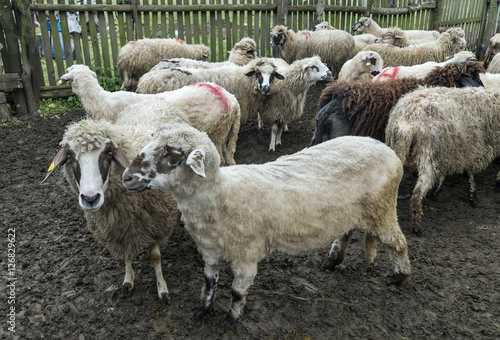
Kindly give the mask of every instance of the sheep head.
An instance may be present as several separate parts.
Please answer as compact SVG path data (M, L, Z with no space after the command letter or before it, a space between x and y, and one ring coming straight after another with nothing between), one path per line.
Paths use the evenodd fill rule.
M183 124L171 124L161 128L154 133L152 141L144 147L123 174L122 183L126 189L131 192L138 193L148 189L158 189L164 191L181 191L185 194L192 194L192 190L203 183L207 183L206 179L213 177L213 173L219 168L220 160L217 150L206 134L190 126Z
M276 25L271 31L271 47L279 47L283 46L286 42L288 33L288 29L286 26L280 25Z
M462 28L455 27L447 30L446 32L442 33L439 39L443 38L444 40L448 36L451 40L454 45L456 45L459 50L463 50L467 47L467 42L465 38L465 34Z
M250 77L255 76L257 81L256 85L256 89L264 96L268 96L270 93L271 85L274 79L281 80L286 78L277 71L277 67L271 59L267 58L260 58L247 65L251 69L245 73L245 76Z
M315 31L326 30L334 30L336 29L332 26L326 21L325 21L316 25L313 30Z
M66 164L71 165L71 171L67 171L71 176L67 178L74 190L78 192L79 206L86 211L91 212L97 211L104 204L104 194L109 183L111 164L114 160L123 167L128 167L129 162L126 156L121 149L116 146L106 135L103 131L89 130L92 129L99 129L94 124L85 122L80 122L69 127L65 135L65 139L62 147L52 161L47 174L41 184L45 182L57 169ZM84 131L74 132L79 129ZM88 130L87 134L84 130Z
M84 74L91 75L93 78L98 79L98 78L97 74L93 71L91 71L89 67L85 65L80 64L76 64L67 68L67 73L58 78L57 81L60 84L64 84L69 81L74 81L77 75L80 74Z
M372 21L373 20L368 17L363 17L359 19L359 21L355 24L353 25L352 30L356 32L364 32L364 27L368 27L371 25Z

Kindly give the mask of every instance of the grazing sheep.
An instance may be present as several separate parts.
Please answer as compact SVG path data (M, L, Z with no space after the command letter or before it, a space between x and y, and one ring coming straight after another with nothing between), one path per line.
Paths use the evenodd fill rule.
M201 305L196 315L198 319L205 320L209 314L213 314L215 305L215 293L219 278L218 262L229 261L234 274L231 307L225 321L226 328L233 328L246 303L246 295L257 273L258 263L268 255L276 251L294 255L320 249L333 242L326 268L333 269L344 260L349 241L355 229L363 230L368 236L366 257L371 261L375 258L377 240L386 245L394 272L392 282L399 285L411 272L406 240L398 225L396 210L397 192L403 171L401 162L390 148L378 141L368 138L347 136L312 147L265 164L239 165L220 168L217 151L206 135L187 126L173 125L155 132L153 141L144 148L123 175L123 185L132 192L141 192L147 189L158 189L172 192L176 198L185 224L205 262L205 284L202 290Z
M344 80L349 81L371 79L382 71L383 67L383 61L379 54L375 52L369 51L362 51L357 53L354 57L346 62L342 67L340 71L338 76L338 80Z
M232 50L228 52L230 54L228 60L224 62L210 62L184 58L175 58L162 60L149 71L170 67L204 68L219 67L237 65L242 66L247 64L253 59L257 58L256 45L255 41L250 38L243 38L239 43L235 44Z
M276 47L279 51L281 56L286 62L291 63L296 60L319 55L333 73L337 73L345 62L355 55L355 45L353 36L347 32L340 30L302 31L296 33L292 30L282 25L277 25L271 31L271 46Z
M159 246L167 241L178 221L178 212L175 200L171 195L153 191L138 195L131 194L120 184L123 171L129 164L128 159L132 159L151 138L153 129L168 122L189 122L182 112L171 105L163 102L145 102L129 106L115 123L89 118L69 125L61 142L62 149L56 154L42 183L61 166L65 165L65 176L73 192L77 194L79 205L83 209L88 228L96 239L109 250L114 257L125 260L125 276L121 289L122 296L126 297L133 292L134 284L134 272L132 266L133 259L143 251L145 247L150 247L150 255L156 276L159 299L168 300L168 289L162 273L160 250Z
M202 82L212 82L221 86L236 97L240 105L241 113L241 124L245 123L249 116L257 112L256 105L266 97L270 93L271 85L275 79L282 80L284 77L277 72L277 67L272 58L258 58L243 66L228 66L224 67L203 69L185 68L174 68L158 69L153 72L149 72L142 76L138 84L137 92L142 93L155 93L174 90L193 83Z
M132 41L123 46L120 50L118 55L117 66L118 73L122 81L122 90L135 89L141 76L147 72L162 60L169 58L179 58L181 57L207 61L210 52L209 48L204 45L198 44L186 44L183 40L177 39L150 39L146 38L135 41Z
M332 76L331 72L322 62L319 56L298 60L289 65L284 62L279 64L278 71L284 78L284 80L275 84L270 93L262 102L258 109L259 117L259 127L262 122L272 124L271 135L271 141L269 147L269 151L274 151L277 144L281 144L281 137L284 127L302 116L308 89L318 81L323 80L331 80Z
M72 89L79 98L88 114L92 117L98 119L104 119L114 122L123 109L132 104L145 101L164 101L174 105L186 114L192 126L207 133L221 153L221 165L228 165L235 164L234 157L240 124L240 107L236 97L220 86L213 83L198 83L175 90L154 94L142 94L126 91L107 92L99 84L95 73L84 65L73 65L67 69L67 73L60 78L61 82L71 81Z
M487 68L487 72L489 73L496 74L500 73L500 53L496 53L498 54L495 54L491 61L489 63Z
M369 136L385 142L385 130L390 110L403 95L416 89L419 85L432 86L459 87L481 84L480 74L485 72L481 62L467 62L458 64L448 64L442 67L437 67L423 79L409 78L400 79L396 82L374 82L368 81L348 82L344 81L332 83L324 89L318 102L315 123L316 128L312 140L312 145L318 144L326 140L345 135Z
M386 67L393 66L409 66L424 63L430 61L440 62L445 61L447 57L465 49L466 43L464 32L461 28L451 28L446 32L442 33L438 39L434 41L410 47L396 47L392 45L384 44L371 44L364 48L364 50L374 51L380 54Z
M450 58L447 58L447 60L440 63L432 61L421 64L411 66L407 66L387 67L382 70L381 73L374 77L373 80L374 82L383 81L388 81L410 77L419 78L423 78L436 67L441 67L447 64L455 63L459 63L467 61L473 61L477 60L474 53L469 51L462 51L457 53Z
M375 39L375 43L383 43L388 44L399 47L405 47L409 46L408 40L404 31L397 27L390 27L392 28L388 28L386 32L379 37ZM362 36L365 34L361 35Z
M394 150L407 168L417 171L419 176L410 200L410 208L413 231L421 233L422 203L423 197L434 187L439 188L446 176L465 173L472 175L485 169L500 153L500 93L498 88L451 88L437 87L435 88L421 88L401 98L391 111L386 130L386 143ZM500 187L500 178L497 177L496 186Z
M494 57L500 50L500 33L497 33L491 37L483 59L486 63L487 62L491 55L492 56ZM496 73L500 73L500 72L494 72Z
M402 30L406 36L409 45L415 45L430 42L438 39L440 35L439 31L415 30ZM364 34L369 33L379 37L386 33L388 29L386 28L382 29L375 21L368 17L361 17L357 23L353 25L352 30L357 32L361 32Z

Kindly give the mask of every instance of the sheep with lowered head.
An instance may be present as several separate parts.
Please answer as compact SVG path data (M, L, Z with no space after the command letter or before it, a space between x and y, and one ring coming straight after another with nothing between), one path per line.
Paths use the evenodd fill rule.
M177 67L200 68L204 68L219 67L237 65L242 66L247 64L253 59L257 58L256 45L255 41L251 38L244 38L240 40L240 42L236 43L232 50L228 52L229 56L228 61L222 62L213 62L203 61L186 58L172 58L163 60L153 67L150 71L168 67Z
M440 34L438 31L432 30L431 31L425 30L404 30L409 45L413 45L430 42L439 38ZM352 30L357 32L361 32L364 34L369 33L379 37L386 33L388 29L386 28L382 28L372 19L368 17L361 17L356 24L353 25Z
M277 48L282 58L288 63L292 63L293 61L316 55L320 56L323 61L333 73L338 73L343 64L355 55L355 45L353 36L347 32L340 30L302 31L296 32L282 25L277 25L271 31L271 46Z
M118 73L122 81L122 90L135 89L141 76L147 72L162 60L170 58L178 58L182 57L187 58L206 61L210 53L210 49L206 46L201 44L188 44L179 39L162 39L158 38L154 39L145 38L136 41L132 41L121 47L118 55L117 66Z
M327 246L333 242L326 268L333 269L344 260L348 244L355 229L363 230L369 237L366 255L371 262L376 256L376 244L378 240L387 247L394 272L392 282L399 285L411 272L406 240L399 227L396 212L397 192L403 171L401 162L389 147L371 138L349 136L327 142L265 164L219 167L218 155L207 135L185 125L170 125L155 132L153 140L140 153L123 175L123 185L132 192L141 192L147 189L158 189L173 193L176 198L186 229L191 235L205 262L205 275L201 306L196 315L201 321L214 312L215 292L219 278L218 262L229 261L234 274L231 293L232 299L230 310L225 320L226 327L232 328L242 312L248 291L254 280L259 262L275 251L293 255L314 251Z
M357 53L354 57L346 62L342 67L338 75L338 80L344 80L349 81L358 80L373 79L373 77L378 75L382 71L383 67L383 61L379 54L375 52L371 51L362 51Z
M71 82L73 92L78 96L88 114L92 117L98 119L105 119L109 121L115 121L124 108L134 103L148 101L164 101L174 105L185 113L193 127L206 132L215 144L220 152L222 165L235 164L234 158L240 125L241 113L239 104L236 97L217 84L206 82L198 83L183 87L179 89L155 94L142 94L126 91L107 92L99 85L96 74L85 65L72 65L60 79L61 82Z
M388 44L399 47L405 47L409 46L408 40L404 31L397 27L391 27L386 30L386 32L379 37L375 39L375 43L383 43ZM361 35L362 36L365 34Z
M121 184L122 170L129 165L129 161L144 147L151 138L155 127L170 123L189 124L187 117L179 110L166 102L143 102L131 105L125 109L115 123L103 120L89 118L69 125L60 144L61 148L54 158L43 182L60 167L64 166L65 177L72 190L77 196L79 204L84 212L88 227L95 239L108 249L114 257L121 259L125 262L125 275L121 290L122 296L126 297L133 292L135 275L132 265L133 259L143 251L145 247L150 247L150 255L156 277L158 298L168 301L169 293L162 273L160 248L168 239L178 221L178 211L175 200L172 195L153 191L137 195L130 194Z
M373 78L373 82L384 81L391 81L393 80L411 77L420 79L425 77L436 67L441 67L447 64L458 63L477 60L474 53L469 51L461 51L448 58L444 61L439 63L434 61L429 61L425 63L411 66L407 66L385 67L378 75Z
M364 48L364 50L374 51L380 54L386 67L393 66L409 66L424 63L430 61L440 62L445 61L447 57L465 49L466 43L464 31L460 28L452 28L441 34L437 40L431 42L425 43L410 47L396 47L392 45L384 44L371 44Z
M483 170L500 154L500 91L496 88L469 87L465 88L451 88L437 87L435 88L421 88L401 98L391 111L386 130L386 142L396 153L406 167L418 172L418 178L410 200L410 210L413 229L417 232L421 232L421 220L423 215L422 200L433 187L440 187L446 176L466 173L473 175ZM497 177L496 186L500 186L500 178Z

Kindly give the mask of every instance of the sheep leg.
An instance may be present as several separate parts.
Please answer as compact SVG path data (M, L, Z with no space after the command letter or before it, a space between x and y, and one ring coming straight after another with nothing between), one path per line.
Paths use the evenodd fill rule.
M152 262L157 282L157 286L158 294L159 299L164 301L170 303L169 293L166 282L163 275L161 265L161 256L159 244L154 244L150 250L150 258Z
M390 228L388 232L378 236L379 240L387 247L390 260L393 265L393 275L391 278L391 283L397 285L401 285L411 273L411 267L409 259L406 239L395 221L394 227Z
M474 177L472 174L469 174L469 180L468 178L469 184L469 190L468 199L472 207L476 207L479 202L477 198L476 191L476 189Z
M231 306L229 312L224 321L225 327L227 329L232 329L236 324L237 319L239 318L246 303L246 297L248 289L252 285L257 272L257 263L248 263L242 264L240 263L236 265L232 264L234 277L231 290L232 298Z
M368 260L372 263L373 263L377 255L377 238L372 234L368 232L365 235L365 255Z
M124 260L125 264L125 277L122 285L119 291L120 293L120 297L123 298L127 298L131 296L133 292L134 286L134 278L135 276L132 265L132 259L126 259ZM113 299L114 299L118 296L113 295Z
M442 175L439 179L437 184L433 187L431 191L426 197L430 199L436 201L438 200L440 191L439 190L441 186L444 181L445 177L443 176Z
M259 130L262 129L262 121L260 113L259 112L257 113L258 117L257 115L258 124L258 128Z
M281 145L282 144L281 141L281 137L283 130L283 125L282 123L278 123L278 130L276 139L276 143L277 145Z
M219 270L217 264L207 264L206 262L204 271L205 273L205 283L202 289L201 296L202 303L199 309L195 315L196 319L202 321L206 321L208 315L214 315L215 294L219 279Z
M278 127L277 123L273 123L271 131L271 141L269 147L269 151L272 152L270 151L274 152L275 151L277 132L278 134Z
M423 172L418 178L416 185L412 193L410 200L410 209L412 224L413 232L417 234L422 234L421 225L421 219L423 215L422 201L425 196L431 188L434 181L429 175Z
M335 267L343 262L345 258L348 245L353 234L354 230L352 230L340 238L335 240L332 244L328 259L325 265L325 269L332 271L334 271Z

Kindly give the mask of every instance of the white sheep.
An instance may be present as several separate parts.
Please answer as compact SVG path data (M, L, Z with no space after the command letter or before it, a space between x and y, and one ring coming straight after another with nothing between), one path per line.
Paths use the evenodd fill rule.
M354 43L355 43L354 54L355 54L360 51L366 46L370 44L375 43L377 37L371 34L364 34L360 35L353 35ZM316 25L314 29L315 31L328 30L338 30L332 26L326 21L325 21Z
M496 74L500 73L500 53L496 53L498 54L495 54L489 63L487 68L487 72L489 73Z
M439 31L431 30L404 30L409 45L415 45L432 41L438 39L440 35ZM372 34L379 38L382 35L387 32L388 28L382 28L372 19L368 17L363 17L358 20L358 22L351 27L353 31Z
M410 77L418 78L419 79L424 78L428 74L436 67L441 67L447 64L454 63L460 63L462 62L476 60L475 53L468 51L462 51L455 54L450 58L442 62L429 61L425 63L416 65L408 66L385 67L378 75L373 78L373 82L384 81L390 81L396 79L400 79Z
M118 73L122 81L122 90L135 89L138 81L142 75L149 71L154 66L164 59L180 57L189 58L199 60L207 60L211 50L206 46L202 44L188 44L179 39L150 39L146 38L132 41L121 47L118 55L117 66Z
M67 73L60 77L61 84L70 80L73 91L79 98L87 113L92 117L98 119L105 119L109 121L115 121L124 108L132 104L145 101L164 101L174 105L186 114L192 126L207 133L221 153L221 165L235 164L234 157L240 124L240 107L236 97L217 84L205 82L183 87L179 89L155 94L142 94L126 91L108 92L99 85L96 74L85 65L73 65L67 69Z
M296 33L292 30L282 25L277 25L271 31L271 46L277 48L282 58L289 63L301 59L318 55L333 73L337 73L345 62L355 55L355 45L353 36L347 32L340 30L302 31Z
M269 151L274 151L277 144L281 144L281 136L284 129L288 124L300 118L303 114L305 102L309 88L318 81L332 79L332 75L330 71L318 55L313 57L298 60L289 65L285 62L277 62L278 67L278 71L284 78L284 80L273 85L271 92L265 99L258 108L259 118L259 127L262 122L272 124L271 133L271 141L269 147Z
M381 36L375 39L375 43L383 43L388 44L399 47L405 47L409 46L408 40L403 30L397 27L390 27ZM366 34L362 34L361 36L362 36Z
M79 205L83 209L87 224L95 239L107 248L114 257L125 260L125 277L120 291L125 298L133 292L135 276L132 265L133 259L143 251L145 247L150 247L150 256L156 276L158 295L160 299L168 301L168 288L162 273L160 250L159 246L167 241L178 221L178 211L175 200L172 195L156 192L149 192L139 195L130 194L121 184L122 170L129 165L129 161L144 147L151 138L153 129L168 122L189 124L183 113L171 105L163 102L146 102L129 106L115 123L89 118L69 125L60 144L62 147L53 160L44 181L61 166L65 165L65 176L73 192L77 194Z
M163 68L172 67L202 68L219 67L237 65L242 66L247 64L253 59L257 58L256 45L255 41L250 38L243 38L235 45L231 51L228 51L229 57L227 61L221 62L212 62L197 60L186 58L172 58L163 60L149 70L152 71Z
M437 40L430 42L402 48L386 44L371 44L363 49L377 52L382 58L386 67L395 66L409 66L424 63L430 61L440 62L445 61L447 57L465 49L466 43L464 31L460 28L452 28L441 34Z
M270 93L271 85L275 79L281 80L284 78L277 72L277 68L272 58L258 58L243 66L234 65L230 66L204 69L186 68L173 68L159 69L149 72L142 76L138 84L137 92L142 93L157 93L167 91L171 91L193 83L202 82L212 82L221 86L236 97L241 109L241 124L245 123L249 116L257 112L256 105L266 97Z
M500 88L500 74L498 73L491 73L488 72L480 74L480 79L483 84L484 88Z
M410 201L411 218L414 231L421 232L422 200L433 187L439 189L446 176L466 173L472 176L486 168L500 153L500 91L496 88L471 87L455 88L436 87L434 88L421 88L410 93L401 98L391 111L386 129L386 144L391 147L409 170L418 172L419 176ZM475 191L471 187L469 199L472 204L475 199ZM500 178L497 177L497 189L500 185Z
M491 37L483 59L486 63L492 54L494 58L497 54L500 50L500 33L497 33ZM500 73L500 72L493 72L496 73Z
M205 262L205 285L202 290L202 304L195 317L203 320L215 310L215 292L219 278L218 262L229 261L234 275L232 286L232 304L225 322L227 328L233 327L245 304L247 293L257 273L258 262L275 251L294 255L321 249L333 242L326 268L333 269L344 260L349 241L355 229L363 230L366 236L367 258L372 262L376 256L377 239L387 247L394 272L392 283L400 284L411 272L405 237L399 227L396 212L397 191L403 171L401 162L392 150L381 142L365 137L341 137L264 164L219 167L218 155L213 145L204 133L183 125L171 126L155 131L153 141L144 148L123 175L123 185L132 192L141 192L147 189L158 189L172 192L176 198L185 224Z
M383 60L377 52L369 51L360 51L351 59L346 62L342 67L338 75L338 80L345 80L349 81L371 79L376 76L382 71L383 67Z
M320 23L316 25L315 24L314 31L327 30L336 30L336 28L330 25L328 21L324 21Z

